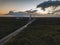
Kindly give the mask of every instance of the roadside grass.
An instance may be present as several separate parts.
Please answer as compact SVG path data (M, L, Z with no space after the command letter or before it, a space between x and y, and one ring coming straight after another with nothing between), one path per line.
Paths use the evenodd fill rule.
M22 33L20 33L11 39L6 43L4 44L7 45L60 45L60 19L49 19L48 17L48 20L44 18L45 19L38 19L30 25L25 29L22 31L20 32Z
M24 25L28 22L28 19L26 18L21 18L17 19L12 17L13 18L5 17L7 18L1 17L0 20L0 39L9 34L16 30Z

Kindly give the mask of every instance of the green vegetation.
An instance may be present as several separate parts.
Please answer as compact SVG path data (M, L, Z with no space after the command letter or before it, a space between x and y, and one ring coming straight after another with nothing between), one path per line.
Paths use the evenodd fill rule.
M60 45L60 18L42 18L38 19L30 25L25 29L22 31L20 32L22 33L20 33L8 41L5 45Z
M0 39L9 34L16 30L24 25L28 22L28 19L26 18L21 18L17 19L12 17L12 18L7 17L9 18L5 17L7 18L1 17L0 18Z

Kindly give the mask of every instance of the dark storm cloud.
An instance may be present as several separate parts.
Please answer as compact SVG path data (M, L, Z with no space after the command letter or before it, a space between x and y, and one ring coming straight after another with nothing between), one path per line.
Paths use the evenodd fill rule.
M60 6L60 1L47 1L42 3L38 5L37 4L37 8L42 7L43 10L48 7L53 6L55 7Z

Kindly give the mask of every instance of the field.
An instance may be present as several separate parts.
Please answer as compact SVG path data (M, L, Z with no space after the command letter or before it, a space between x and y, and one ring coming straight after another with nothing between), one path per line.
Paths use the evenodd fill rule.
M60 18L37 18L35 22L34 22L25 29L22 31L20 32L22 33L20 33L11 39L6 43L4 44L7 45L60 45Z
M11 18L9 17L3 18L5 17L0 17L0 39L9 34L16 30L24 25L28 22L28 19L26 18L18 18L20 19L12 17Z

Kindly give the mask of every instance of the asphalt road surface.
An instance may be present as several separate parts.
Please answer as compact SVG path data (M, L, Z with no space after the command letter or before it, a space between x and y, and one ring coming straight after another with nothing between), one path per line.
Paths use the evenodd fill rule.
M34 21L36 20L34 19L31 20L25 25L21 27L12 33L5 37L0 40L0 45L3 45L9 40L13 37L17 35L18 34L30 24Z

